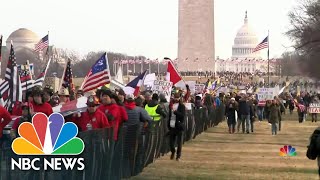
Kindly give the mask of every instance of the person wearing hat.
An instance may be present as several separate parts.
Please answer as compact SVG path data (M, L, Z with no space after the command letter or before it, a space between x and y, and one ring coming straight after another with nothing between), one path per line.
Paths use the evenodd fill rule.
M203 107L202 98L202 94L197 94L195 97L195 105L196 109L201 109Z
M120 89L119 88L117 96L118 98L118 105L123 106L124 104L126 94L125 94L124 90Z
M87 111L82 113L80 117L74 117L77 119L73 120L74 123L75 121L78 127L79 127L80 131L84 131L96 129L101 128L109 128L110 126L109 122L107 118L104 113L99 110L98 109L99 104L100 106L99 99L95 96L92 95L88 97L87 102Z
M120 109L121 107L116 104L114 100L114 95L111 90L105 89L100 92L100 98L101 96L100 102L102 103L99 107L98 109L105 114L108 119L110 124L114 129L114 140L117 140L118 138L118 134L119 128L122 122L128 120L128 118L127 114Z
M50 103L51 98L53 95L53 87L49 85L46 85L43 90L44 96L44 101Z
M167 126L168 126L170 139L169 140L171 155L170 160L174 159L175 155L175 151L176 153L177 152L176 160L179 161L181 157L182 145L183 142L184 120L186 113L186 108L181 99L181 95L177 92L174 96L173 104L170 106L169 111L169 120ZM176 141L178 146L176 151L175 149L175 145Z
M143 123L146 128L150 121L151 123L151 118L146 111L142 107L136 106L135 99L133 94L126 94L126 99L124 107L127 113L130 118L125 124L127 124L127 132L133 132L129 134L133 137L138 137L133 141L129 139L128 138L128 142L126 143L128 148L125 148L126 153L125 151L124 155L126 156L125 159L129 159L128 164L132 164L134 168L131 168L131 173L129 174L137 174L138 169L136 169L136 164L139 163L141 162L143 157L143 153L136 153L142 151L143 143L139 144L139 139L142 139L142 135L141 133L143 129L142 128ZM134 163L135 161L136 163L135 165Z
M33 100L32 104L33 112L34 113L41 112L47 115L48 116L50 116L53 112L52 108L50 104L44 101L44 96L43 89L39 86L35 86L37 87L34 87L32 92Z
M152 119L151 118L145 110L145 109L137 107L135 102L134 95L132 94L127 94L126 97L125 108L127 113L130 118L127 123L128 124L140 124L140 122L145 123L151 122Z
M152 100L145 106L145 110L148 112L149 116L151 116L154 122L155 121L160 121L161 117L166 118L164 117L168 117L167 116L163 109L162 108L159 104L159 95L155 93L155 94L152 95Z
M59 94L59 98L60 104L64 104L68 102L69 101L69 97L70 95L68 89L62 87L62 88L59 93L58 96Z
M25 99L26 97L25 101L30 103L33 102L33 87L32 89L28 89L26 92L26 96Z
M3 130L8 123L12 121L12 119L10 113L2 106L0 106L0 120L3 120L1 121L0 122L0 138L2 137L3 133ZM0 140L1 143L1 138Z
M230 133L235 133L235 129L237 120L237 112L238 106L237 102L236 102L234 97L233 96L227 104L226 107L226 111L225 113L227 118L227 122L229 129L229 133L232 134Z
M152 97L150 93L148 92L146 92L144 96L144 102L143 106L145 107L152 99Z
M79 89L78 88L76 95L76 99L77 99L84 96L84 94L83 90Z

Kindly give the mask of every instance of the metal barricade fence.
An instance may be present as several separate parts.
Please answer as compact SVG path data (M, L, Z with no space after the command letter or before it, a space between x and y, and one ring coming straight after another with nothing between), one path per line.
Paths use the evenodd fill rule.
M113 141L113 128L100 129L78 133L78 136L85 142L85 148L81 155L73 156L19 156L13 153L11 149L11 141L9 135L4 135L0 140L0 180L18 180L22 179L31 180L40 180L44 179L53 180L63 179L67 180L90 179L116 179L127 178L139 174L148 164L152 163L158 158L169 152L168 131L167 127L168 119L162 119L159 121L154 121L154 125L148 126L151 128L144 128L142 124L129 125L125 123L121 127L119 131L118 141ZM63 169L59 171L47 170L41 170L37 171L33 170L26 171L16 170L11 171L11 158L17 159L22 157L36 158L84 158L85 169L81 172L76 169L70 170ZM216 125L223 120L224 111L224 107L222 104L219 108L207 110L206 108L196 109L187 110L184 124L185 128L184 135L184 141L190 141L205 130L213 125Z

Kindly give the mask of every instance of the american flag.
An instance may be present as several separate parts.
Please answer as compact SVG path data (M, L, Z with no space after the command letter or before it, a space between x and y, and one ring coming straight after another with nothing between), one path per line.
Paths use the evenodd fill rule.
M263 49L268 48L268 35L261 43L257 45L257 47L252 51L255 52L256 52Z
M45 79L46 73L50 64L51 60L51 59L50 57L46 66L34 82L34 86L42 86Z
M32 86L33 88L34 79L33 81L32 76L30 71L30 67L28 63L27 63L24 65L19 66L21 67L19 71L20 73L20 77L22 89L22 91L24 91L28 89Z
M87 92L110 83L110 76L109 78L110 72L108 64L108 60L106 56L106 53L104 53L96 62L92 67L86 77L82 85L82 88L84 92Z
M46 48L47 48L49 44L49 39L47 34L46 36L45 36L36 44L35 45L35 51L37 52L41 51Z
M71 67L71 60L69 59L67 63L66 68L64 74L63 80L62 87L68 89L68 90L70 94L75 91L75 88L73 82L73 75Z
M5 77L5 81L7 81L9 85L9 89L8 105L7 103L8 110L11 110L13 103L14 105L16 101L22 102L22 91L20 78L16 62L16 59L14 49L12 44L11 42L11 46L9 58L6 71Z
M4 101L8 101L7 100L9 96L9 82L4 80L3 80L0 85L0 95L2 96L2 100Z

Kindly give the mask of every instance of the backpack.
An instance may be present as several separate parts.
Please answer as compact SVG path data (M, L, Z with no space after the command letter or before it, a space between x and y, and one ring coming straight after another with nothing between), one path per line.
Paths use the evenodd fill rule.
M315 160L320 154L320 136L318 128L312 135L310 139L310 143L307 150L306 155L310 160Z

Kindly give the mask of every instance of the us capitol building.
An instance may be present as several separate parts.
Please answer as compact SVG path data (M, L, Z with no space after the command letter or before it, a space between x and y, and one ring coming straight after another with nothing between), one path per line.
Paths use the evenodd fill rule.
M35 44L37 44L40 40L43 37L39 37L37 34L30 30L25 28L20 28L11 33L5 42L6 46L2 46L2 53L9 53L11 41L13 42L13 46L16 53L22 50L26 50L31 52L34 53ZM60 49L52 46L50 46L51 50L54 60L61 64L65 64L65 60L59 56L59 53Z
M232 57L227 59L221 59L217 58L215 62L215 72L221 72L225 71L234 72L247 72L251 73L258 72L268 72L268 61L262 59L260 55L260 51L253 53L254 48L262 41L257 38L256 34L249 24L248 21L247 11L245 14L244 23L238 31L234 40L234 44L232 47ZM275 59L270 59L270 72L273 72L276 61Z

